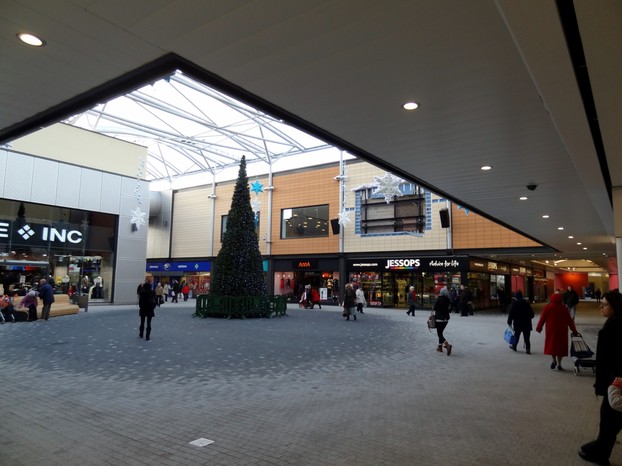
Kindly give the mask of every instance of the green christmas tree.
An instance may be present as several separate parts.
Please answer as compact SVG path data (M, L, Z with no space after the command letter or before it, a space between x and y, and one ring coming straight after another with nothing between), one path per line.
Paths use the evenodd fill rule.
M227 229L223 236L222 247L215 260L211 288L213 294L224 296L267 296L267 288L263 273L263 264L255 228L255 216L251 207L245 157L243 156L240 162L238 177L235 187L227 221Z

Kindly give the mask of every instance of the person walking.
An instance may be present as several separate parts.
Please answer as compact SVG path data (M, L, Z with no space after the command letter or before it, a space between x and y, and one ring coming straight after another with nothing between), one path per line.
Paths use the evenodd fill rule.
M344 300L344 312L343 314L346 318L346 320L350 320L350 314L356 322L357 317L355 311L355 294L354 287L352 283L348 283L345 285Z
M176 279L173 283L172 290L172 303L178 303L178 299L180 291L180 286Z
M572 285L568 285L567 289L563 296L563 302L567 307L569 311L571 317L574 322L576 313L576 307L579 302L579 297L577 293L574 289Z
M460 304L461 316L468 316L469 314L473 315L473 311L471 309L472 304L473 294L469 288L464 286L465 285L460 285L460 289L459 298Z
M38 298L43 302L42 311L42 319L46 321L48 320L52 303L55 301L54 295L54 291L51 285L47 281L46 279L41 279L39 282Z
M433 307L433 312L435 317L437 334L439 342L436 351L443 353L443 346L447 350L447 355L450 356L452 349L452 345L448 342L444 336L444 331L450 318L450 310L451 302L449 292L446 287L443 287L438 298L437 298Z
M139 338L143 338L143 334L148 342L151 334L151 320L155 315L154 310L156 306L156 298L155 293L149 282L145 282L140 289L139 298L139 313L140 319ZM145 320L146 322L146 330L145 327Z
M598 304L600 304L601 300L602 293L600 289L601 288L597 288L594 294L594 295L596 299Z
M563 357L568 356L568 327L574 334L578 333L574 323L566 307L562 303L562 295L558 293L554 293L551 297L549 303L544 307L538 323L535 330L540 333L546 324L544 354L552 355L552 362L550 368L553 370L563 371L562 362Z
M320 296L317 290L317 289L312 287L311 290L311 308L312 310L317 303L318 306L320 310L321 308L321 303Z
M408 316L409 315L415 316L416 300L416 294L414 286L410 286L409 291L407 294L407 303L410 309L406 312Z
M609 387L614 381L616 377L622 376L622 295L616 291L604 293L599 307L602 316L607 319L598 334L596 353L596 377L594 385L596 396L602 396L603 398L600 409L599 433L596 439L581 446L579 456L587 461L602 465L609 465L609 458L616 442L616 438L622 427L622 412L614 410L611 406L607 397Z
M363 308L363 307L367 305L367 304L364 293L361 287L357 286L355 291L355 295L356 311L360 313L364 313Z
M169 286L168 282L163 285L163 291L164 301L167 302L168 302L168 298L171 290L170 284Z
M158 308L163 303L164 289L161 283L158 283L155 290L156 300L156 304Z
M522 292L520 290L515 293L515 300L511 305L507 322L508 326L513 327L515 334L515 340L514 345L510 345L510 349L517 352L517 346L520 340L521 333L524 336L525 348L527 354L531 354L530 334L532 330L532 320L534 317L534 312L529 302L523 298Z

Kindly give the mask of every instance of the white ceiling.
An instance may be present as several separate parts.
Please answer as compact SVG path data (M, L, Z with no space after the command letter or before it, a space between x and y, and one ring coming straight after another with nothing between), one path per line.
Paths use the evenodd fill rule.
M46 124L60 120L179 69L302 128L356 155L430 188L535 239L570 258L604 259L603 255L616 256L610 186L621 186L622 109L622 2L615 0L470 0L410 0L385 2L358 0L251 1L247 0L176 1L166 0L2 0L0 22L0 142L6 142ZM599 157L569 53L580 49L568 46L563 27L573 21L561 20L558 5L574 7L590 82L603 148ZM37 32L48 44L38 50L18 43L16 32ZM416 112L406 113L400 105L411 98L422 105ZM487 163L494 168L485 174L478 168ZM524 187L530 183L539 186L532 192ZM522 194L530 197L528 201L517 201Z

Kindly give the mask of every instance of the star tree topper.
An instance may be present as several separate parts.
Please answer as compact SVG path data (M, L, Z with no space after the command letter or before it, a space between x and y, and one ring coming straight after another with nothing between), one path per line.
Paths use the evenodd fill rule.
M137 229L139 229L141 225L145 225L146 223L145 218L147 214L146 212L142 212L139 206L135 209L130 211L132 216L131 219L131 223L135 225Z
M383 195L387 204L389 204L394 196L400 197L404 194L400 191L399 186L403 181L402 179L387 172L386 171L383 177L376 176L374 177L378 185L373 192L374 195Z

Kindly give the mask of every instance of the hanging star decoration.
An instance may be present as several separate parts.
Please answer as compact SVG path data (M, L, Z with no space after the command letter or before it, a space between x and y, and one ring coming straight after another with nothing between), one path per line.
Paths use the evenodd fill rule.
M141 186L141 179L145 166L145 159L140 157L139 161L136 176L136 184L134 192L137 205L136 209L130 211L131 215L131 219L130 222L132 226L132 231L137 231L141 226L146 224L145 218L147 214L146 212L142 212L140 207L142 203Z
M400 197L404 194L400 191L399 186L403 181L402 179L391 174L392 173L385 172L384 176L381 177L377 176L374 177L378 185L373 192L374 195L383 195L387 204L391 202L394 196Z
M259 201L258 194L263 192L263 185L256 178L255 182L251 183L251 187L250 190L255 193L255 197L251 202L251 208L255 215L255 222L257 223L261 206L261 202Z
M350 212L344 209L338 215L338 222L341 226L345 227L347 225L351 223L350 214Z
M130 211L131 215L131 224L135 225L137 230L138 229L139 229L141 225L145 225L146 223L145 216L146 218L147 213L141 211L140 206L137 206L136 209Z
M258 198L256 198L251 201L251 206L252 210L256 217L258 216L256 215L260 212L261 200L260 202Z
M459 205L457 205L457 209L462 210L460 209L464 209L466 215L468 215L470 212L470 210Z
M251 184L251 191L252 191L257 195L263 192L263 185L259 182L258 178L256 181Z

